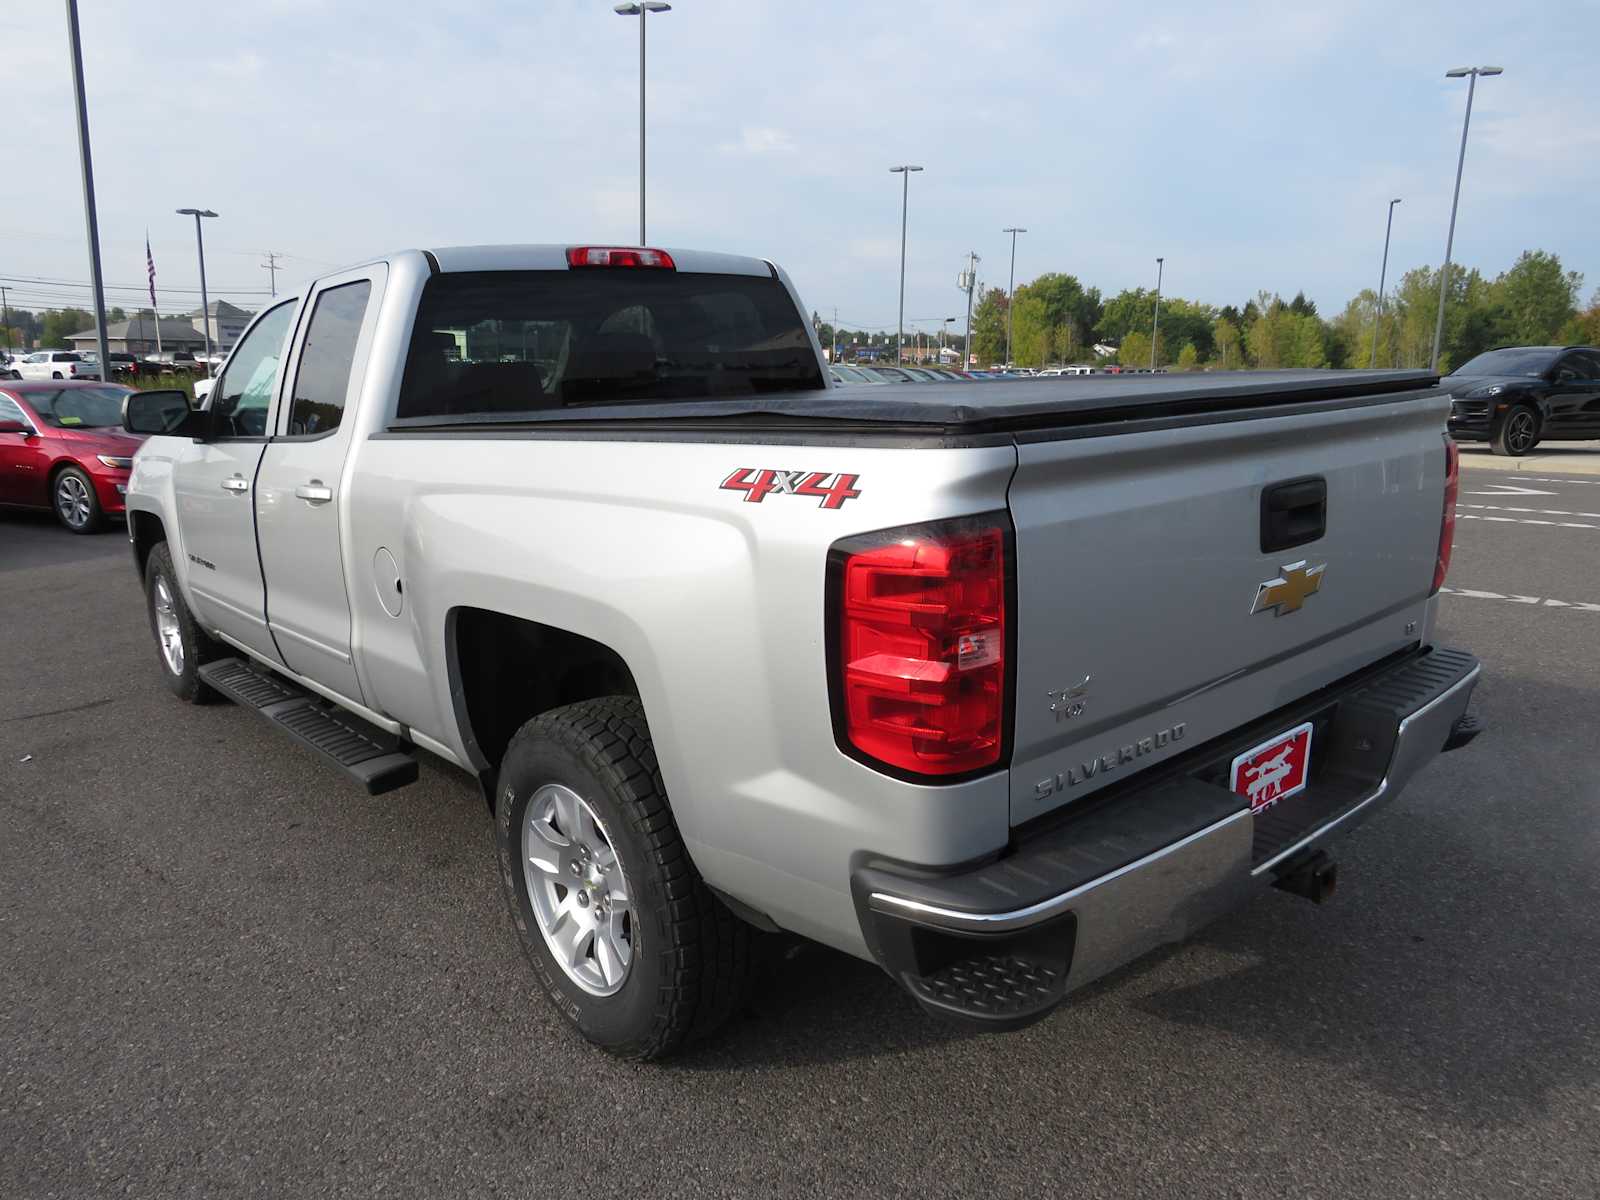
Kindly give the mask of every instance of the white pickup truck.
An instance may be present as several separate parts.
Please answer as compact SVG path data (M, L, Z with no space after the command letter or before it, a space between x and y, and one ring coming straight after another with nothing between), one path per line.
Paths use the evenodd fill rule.
M1436 754L1471 740L1475 659L1433 644L1436 597L1450 560L1457 470L1437 380L1420 373L1309 372L1060 379L892 388L830 386L820 349L784 272L758 258L622 247L506 246L409 251L324 277L257 316L200 409L174 391L129 396L124 424L148 435L127 488L128 527L166 682L185 701L228 698L255 711L375 792L412 782L423 751L475 777L494 819L505 892L519 939L549 997L588 1039L622 1056L653 1058L718 1025L739 998L751 929L789 931L878 963L927 1010L997 1030L1036 1020L1089 980L1197 927L1270 883L1320 901L1336 879L1327 844L1385 803Z

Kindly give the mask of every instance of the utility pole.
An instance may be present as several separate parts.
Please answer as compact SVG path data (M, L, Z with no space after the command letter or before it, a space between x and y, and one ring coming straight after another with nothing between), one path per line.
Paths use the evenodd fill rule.
M7 289L5 285L0 285L0 329L4 329L5 347L8 356L11 349L9 318L9 311L6 296Z
M1001 231L1011 234L1012 241L1011 246L1010 278L1007 305L1007 333L1006 366L1008 370L1014 363L1012 344L1012 337L1015 294L1015 259L1017 235L1028 231L1021 227L1011 227Z
M267 262L258 265L269 271L271 295L274 299L276 295L276 284L277 259L279 255L274 252L265 251Z
M969 252L967 269L958 278L958 288L965 291L967 296L966 321L963 350L963 370L970 370L972 363L972 345L971 340L973 295L976 284L976 263L981 260L974 250Z
M1466 145L1476 81L1479 76L1496 76L1503 73L1503 68L1493 66L1456 68L1446 72L1446 78L1469 77L1469 90L1460 146L1444 264L1442 271L1436 328L1429 370L1436 371L1440 355L1444 317L1444 305L1453 248L1453 239L1462 178Z
M97 334L98 364L102 380L109 383L111 373L106 330L106 317L99 245L97 218L83 71L82 52L76 0L66 0L67 21L74 82L83 193Z
M833 327L832 352L832 357L831 361L836 364L838 362L839 350L839 322L837 306L835 305Z
M1156 260L1158 264L1158 281L1155 296L1155 306L1152 338L1151 361L1152 372L1157 365L1157 356L1159 321L1159 309L1161 294L1164 265L1164 258L1159 256Z
M1378 292L1372 346L1370 367L1375 369L1377 365L1378 351L1378 341L1381 328L1386 278L1387 259L1389 251L1394 207L1401 202L1401 198L1396 198L1389 201L1385 243L1380 278L1380 287Z

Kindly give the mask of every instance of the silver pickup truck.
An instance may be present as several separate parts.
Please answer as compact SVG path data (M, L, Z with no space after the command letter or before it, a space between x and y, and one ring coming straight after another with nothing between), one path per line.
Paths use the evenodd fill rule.
M1320 901L1335 885L1327 845L1389 800L1432 756L1471 740L1475 659L1433 644L1437 597L1451 554L1457 472L1444 395L1424 373L1305 372L1090 378L878 388L831 386L805 311L783 271L761 259L622 247L502 246L407 251L322 278L256 317L200 409L173 391L129 396L124 424L147 435L128 484L128 527L166 683L187 702L227 698L256 712L376 793L413 781L421 751L474 777L492 813L505 894L520 942L553 1003L594 1043L633 1059L661 1056L720 1023L738 1001L753 929L789 931L878 963L928 1011L999 1030L1040 1018L1071 991L1273 885Z

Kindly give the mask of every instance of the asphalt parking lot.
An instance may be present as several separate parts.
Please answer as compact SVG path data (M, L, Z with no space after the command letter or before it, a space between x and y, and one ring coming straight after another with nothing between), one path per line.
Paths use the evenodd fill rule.
M661 1067L620 1065L578 1043L539 997L504 917L482 804L461 775L427 762L419 785L370 799L242 709L182 707L163 687L124 539L71 537L41 518L0 517L0 1196L754 1196L770 1194L1324 1197L1600 1196L1600 872L1600 769L1593 751L1600 687L1600 475L1467 471L1441 641L1477 651L1487 667L1475 704L1490 730L1468 749L1434 762L1393 807L1342 844L1340 894L1324 908L1274 893L1183 945L1120 971L1039 1025L1010 1036L976 1036L929 1021L877 969L818 948L772 945L745 1015L719 1041Z

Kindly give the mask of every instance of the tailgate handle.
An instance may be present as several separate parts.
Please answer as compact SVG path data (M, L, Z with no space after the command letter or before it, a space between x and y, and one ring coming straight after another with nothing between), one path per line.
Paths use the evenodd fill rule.
M1276 483L1263 489L1261 504L1261 552L1266 553L1278 552L1315 541L1323 537L1326 531L1326 480L1322 477L1310 477Z

